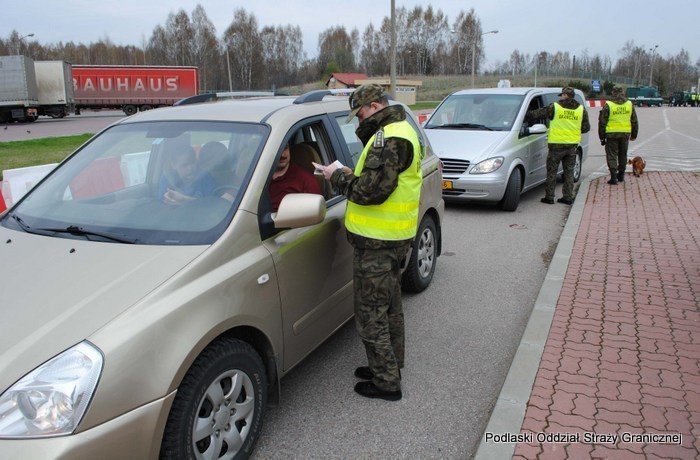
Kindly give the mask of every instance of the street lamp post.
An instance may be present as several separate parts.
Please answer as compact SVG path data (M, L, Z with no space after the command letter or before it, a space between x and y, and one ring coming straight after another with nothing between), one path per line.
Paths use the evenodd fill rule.
M230 91L232 91L232 84L231 71L230 64L229 51L229 47L227 43L226 45L226 57L228 74L229 90Z
M475 71L476 67L475 63L476 55L476 46L477 40L475 39L472 44L472 56L471 79L471 88L474 88L475 82ZM490 30L492 31L485 32L476 37L479 38L484 35L489 34L497 34L499 30Z
M224 44L226 44L226 57L228 74L229 90L231 93L232 91L232 81L230 64L229 51L229 45L228 41ZM230 38L235 38L236 34L237 33L233 33Z
M396 99L396 28L395 5L395 0L391 0L391 13L390 17L391 23L390 55L390 91L392 98Z
M653 47L655 48L650 48L651 55L650 72L649 82L649 86L652 86L653 82L653 69L655 57L655 51L659 46L658 44Z
M24 36L20 36L18 40L17 55L21 54L21 49L22 41L23 39L32 37L35 35L32 33L29 34Z

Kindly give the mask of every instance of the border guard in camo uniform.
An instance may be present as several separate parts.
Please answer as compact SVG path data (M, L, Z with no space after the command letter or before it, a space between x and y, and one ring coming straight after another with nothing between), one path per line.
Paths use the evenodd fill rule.
M388 98L382 87L374 83L356 89L350 97L349 123L356 115L360 122L356 132L365 147L353 171L347 167L335 169L331 166L324 167L324 175L338 191L348 198L345 220L348 240L354 248L354 307L356 326L366 350L368 365L356 368L355 376L362 380L355 385L355 391L365 397L396 401L402 398L400 369L404 366L404 319L401 300L400 265L417 233L420 193L422 182L421 160L424 152L416 132L406 119L406 113L402 105L389 105Z
M638 133L638 118L633 104L624 95L622 88L614 87L611 92L612 100L606 101L599 114L598 133L601 143L605 148L607 165L611 175L608 184L615 185L624 180L629 142L636 140Z
M548 154L546 163L547 171L545 190L545 197L540 201L547 204L554 204L554 197L556 182L556 175L560 161L563 167L563 176L564 182L562 192L563 196L556 201L569 205L574 202L574 170L577 154L576 150L581 140L582 134L590 131L590 123L586 109L575 98L575 90L570 87L564 87L559 95L560 100L542 108L529 111L526 115L528 121L546 119L550 120L548 136Z

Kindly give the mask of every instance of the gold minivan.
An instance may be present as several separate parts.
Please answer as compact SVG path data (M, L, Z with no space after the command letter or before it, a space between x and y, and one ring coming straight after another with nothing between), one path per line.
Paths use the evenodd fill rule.
M312 171L311 162L354 164L362 148L353 123L347 124L348 100L321 90L296 97L264 97L189 104L144 112L111 125L81 146L0 218L0 310L0 458L122 459L248 457L260 432L266 404L279 401L279 379L352 317L352 252L343 226L346 200L318 176L320 194L287 194L273 213L268 187L284 148L290 144L291 161ZM430 285L440 251L443 211L441 165L414 116L410 116L425 145L419 230L402 277L404 290L420 292ZM189 185L188 199L171 192L179 184Z

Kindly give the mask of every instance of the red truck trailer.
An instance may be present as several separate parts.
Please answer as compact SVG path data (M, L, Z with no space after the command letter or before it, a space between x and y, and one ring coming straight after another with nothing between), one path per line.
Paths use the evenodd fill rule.
M170 66L114 66L92 65L72 65L75 98L76 114L80 114L80 109L121 109L128 115L153 108L170 105L183 98L198 95L198 67Z

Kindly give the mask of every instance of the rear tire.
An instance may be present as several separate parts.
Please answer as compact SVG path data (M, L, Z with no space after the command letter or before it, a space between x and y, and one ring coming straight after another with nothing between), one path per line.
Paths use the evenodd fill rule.
M433 277L436 266L437 258L438 238L435 224L432 217L426 215L423 219L419 227L413 246L407 268L402 275L401 283L403 291L415 293L421 292L429 286Z
M580 179L582 171L582 154L581 152L577 152L576 157L576 161L574 167L574 172L573 177L574 183L578 182Z
M267 378L261 358L249 344L236 339L224 339L216 342L205 349L195 361L180 384L165 427L160 454L160 459L189 459L248 458L260 433L267 394Z
M498 204L499 209L509 212L512 212L516 210L519 204L521 189L521 176L519 170L515 169L510 176L503 198Z

